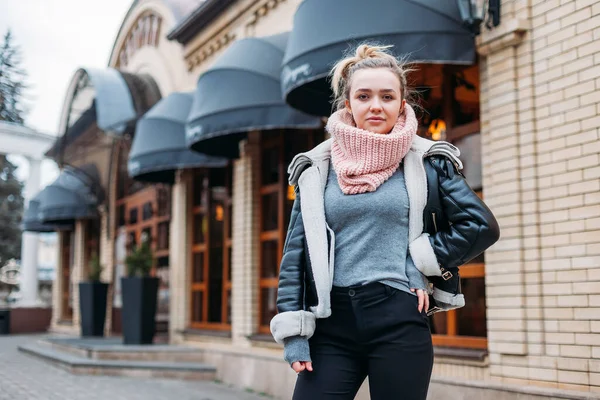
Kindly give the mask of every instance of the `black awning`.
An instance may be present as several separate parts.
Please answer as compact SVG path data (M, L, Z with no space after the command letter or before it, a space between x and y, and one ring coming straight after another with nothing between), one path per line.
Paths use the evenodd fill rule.
M294 18L294 25L283 62L282 78L282 89L287 103L296 108L313 115L329 116L332 111L331 102L332 94L327 77L335 62L339 60L349 48L365 41L370 41L394 46L393 51L396 55L407 56L411 62L446 64L473 64L475 60L475 47L474 38L468 29L463 26L458 6L454 0L433 1L429 0L347 0L343 2L316 0L305 0L299 6Z
M39 217L40 197L40 193L29 200L27 208L24 212L23 215L21 227L23 231L36 232L52 232L62 230L70 230L73 228L72 224L44 224Z
M99 181L97 168L90 163L79 168L74 168L70 166L66 166L55 181L40 192L38 196L40 203L38 213L39 220L44 223L49 224L54 224L73 223L75 220L95 218L98 216L97 207L103 200L102 191L98 183Z
M137 180L152 182L173 183L176 170L185 168L208 167L223 167L227 165L228 159L209 156L192 151L187 147L185 137L185 125L194 98L191 93L174 93L160 101L152 108L137 122L135 134L128 162L128 171L130 176Z
M246 136L247 132L254 130L288 129L314 129L321 126L321 120L291 108L284 101L281 94L280 73L281 64L289 33L283 34L260 38L247 38L234 42L199 79L186 129L186 139L188 146L197 151L208 154L230 157L238 157L238 142Z

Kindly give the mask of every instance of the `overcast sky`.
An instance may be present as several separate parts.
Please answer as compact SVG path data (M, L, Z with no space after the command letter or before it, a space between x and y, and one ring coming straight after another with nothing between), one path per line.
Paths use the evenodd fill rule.
M106 67L114 41L126 13L133 0L0 0L0 32L3 37L8 28L13 32L14 43L20 46L23 59L23 68L27 71L29 88L26 94L29 111L25 118L25 124L37 130L50 134L57 135L60 114L68 85L73 74L80 67ZM27 167L20 158L11 157L19 166L19 176L23 178L28 175ZM56 172L43 174L42 180L44 184L53 179Z

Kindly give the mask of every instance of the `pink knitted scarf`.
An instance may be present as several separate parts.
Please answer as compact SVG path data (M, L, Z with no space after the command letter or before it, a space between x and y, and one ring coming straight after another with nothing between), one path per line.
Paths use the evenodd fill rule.
M409 150L418 127L418 123L413 108L406 104L405 110L399 117L392 131L388 134L379 134L357 128L354 123L351 114L345 109L339 110L329 117L326 129L333 138L331 150L332 165L335 170L340 188L344 194L357 194L374 191L388 179L392 176Z

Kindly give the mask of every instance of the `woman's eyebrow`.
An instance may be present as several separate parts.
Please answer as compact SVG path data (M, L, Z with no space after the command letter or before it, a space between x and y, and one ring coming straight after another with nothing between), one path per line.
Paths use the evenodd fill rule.
M379 90L379 92L386 93L395 93L395 90L390 88L391 89L383 89ZM360 92L369 92L369 93L373 91L372 89L366 88L360 88L355 91Z

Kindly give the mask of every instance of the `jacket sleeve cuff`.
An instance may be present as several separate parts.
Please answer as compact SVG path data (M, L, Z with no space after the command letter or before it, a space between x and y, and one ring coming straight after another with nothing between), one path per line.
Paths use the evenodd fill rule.
M312 361L310 355L310 350L309 343L307 338L302 336L295 336L284 339L284 360L290 364L299 361L308 362Z
M416 267L424 276L441 276L441 270L433 249L429 240L429 234L423 232L419 237L409 244L409 251Z
M293 336L303 336L309 339L314 333L316 326L316 319L313 313L301 310L299 311L289 311L278 314L271 320L270 329L274 339L277 343L284 344L284 339Z

